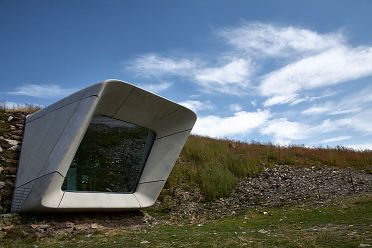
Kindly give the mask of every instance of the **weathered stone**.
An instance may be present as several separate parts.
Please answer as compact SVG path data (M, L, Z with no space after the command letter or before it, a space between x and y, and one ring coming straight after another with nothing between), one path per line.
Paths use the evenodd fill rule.
M22 148L18 145L14 145L11 147L7 149L10 151L20 151L21 149Z
M6 159L5 161L6 163L17 164L18 162L18 160L12 159Z
M3 224L7 225L11 224L15 224L20 223L21 219L19 214L13 213L8 213L6 214L0 214L0 219Z
M23 132L22 130L14 130L12 133L15 135L21 136L22 138Z
M15 167L4 167L6 168L2 168L4 172L4 174L11 175L15 175L17 170L17 168ZM16 160L15 162L17 162ZM1 172L1 168L0 170Z
M8 144L12 146L20 144L19 143L19 141L10 139L3 139L8 142Z
M91 228L94 229L100 228L98 227L100 226L96 223L92 223L94 224L91 224Z
M4 188L6 184L4 183L6 182L0 181L0 189Z
M3 150L1 146L0 147L0 153L4 151Z
M7 120L8 120L9 123L11 121L15 118L13 116L9 116Z
M70 228L74 227L75 224L71 222L66 222L65 225L65 227Z
M11 138L18 141L22 140L22 137L18 135L11 135Z

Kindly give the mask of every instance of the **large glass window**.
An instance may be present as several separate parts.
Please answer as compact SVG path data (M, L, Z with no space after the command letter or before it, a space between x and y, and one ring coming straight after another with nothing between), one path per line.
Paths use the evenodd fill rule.
M139 179L155 138L155 134L152 130L119 120L104 116L94 116L81 143L65 178L62 188L65 191L111 192L129 193L134 192L137 186Z

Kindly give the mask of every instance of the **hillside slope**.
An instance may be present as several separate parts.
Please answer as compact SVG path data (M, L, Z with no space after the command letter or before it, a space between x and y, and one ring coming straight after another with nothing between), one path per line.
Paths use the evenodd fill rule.
M269 144L235 142L228 140L217 140L205 137L191 136L181 154L155 206L143 211L105 214L51 215L22 215L10 214L11 199L22 140L22 135L26 112L8 111L0 111L0 211L2 212L0 226L0 235L6 239L38 239L54 235L84 234L92 231L113 230L136 227L150 227L158 225L179 225L183 223L202 223L209 220L223 219L229 216L239 216L252 209L264 212L271 208L296 206L321 207L336 206L353 198L367 197L368 200L372 195L372 151L355 151L341 147L312 149L301 146L282 147ZM17 233L24 233L22 238Z

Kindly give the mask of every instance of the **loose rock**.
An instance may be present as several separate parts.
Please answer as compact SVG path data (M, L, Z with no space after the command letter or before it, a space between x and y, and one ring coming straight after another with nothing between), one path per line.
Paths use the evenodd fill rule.
M20 144L19 143L19 141L10 139L3 139L8 142L8 144L12 146Z
M21 149L22 148L18 145L15 145L7 149L10 151L20 151Z
M336 168L325 166L305 168L283 165L278 165L273 168L267 168L260 174L256 176L246 178L240 181L237 186L228 197L218 199L211 202L207 202L202 198L202 194L196 189L190 192L186 192L180 188L173 191L171 201L165 203L170 209L170 213L173 221L183 220L188 219L191 223L196 219L201 219L205 218L212 219L230 216L256 206L265 207L276 207L285 205L302 204L323 205L338 197L345 197L359 194L372 193L372 175L361 171L350 169L340 168ZM263 211L262 215L270 215L267 211Z

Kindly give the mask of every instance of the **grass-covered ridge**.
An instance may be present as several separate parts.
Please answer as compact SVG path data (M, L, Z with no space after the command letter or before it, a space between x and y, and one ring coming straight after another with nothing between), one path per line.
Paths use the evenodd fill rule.
M199 224L186 224L174 226L164 225L158 225L153 227L136 229L121 229L113 231L104 231L87 234L73 234L55 237L49 237L41 240L29 239L16 239L11 241L7 238L0 242L5 247L29 247L33 246L44 247L368 247L362 244L371 244L372 220L372 202L369 196L346 200L341 204L325 207L308 208L300 207L272 208L261 210L251 209L240 215Z
M185 183L199 187L208 200L212 200L229 194L240 178L257 174L265 167L280 164L299 166L321 166L325 165L344 168L349 167L371 171L372 159L372 151L369 150L359 151L339 146L335 148L309 148L302 146L290 146L286 147L270 144L264 144L257 142L247 143L227 140L225 139L215 139L198 136L190 136L167 182L166 188L172 188Z
M361 151L339 146L334 148L330 147L308 148L304 146L292 145L294 146L280 146L269 143L264 143L254 142L248 143L223 139L214 139L206 137L191 135L188 140L178 159L176 164L168 180L162 195L167 195L167 190L171 190L181 185L184 187L198 187L201 191L207 200L213 200L217 198L229 195L240 179L260 173L263 168L275 165L312 166L331 166L344 168L348 167L365 170L372 174L372 150L367 150ZM40 110L39 106L31 104L25 104L17 106L7 106L4 101L0 101L0 136L8 132L11 124L7 121L7 117L13 113L20 112L28 114Z

